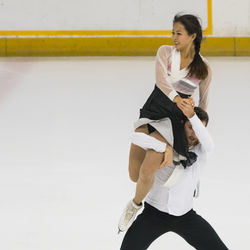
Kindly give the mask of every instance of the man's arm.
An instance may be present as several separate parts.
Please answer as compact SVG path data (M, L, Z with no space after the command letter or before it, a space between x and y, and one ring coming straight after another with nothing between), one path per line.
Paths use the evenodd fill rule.
M203 150L208 153L212 151L214 147L214 144L212 139L208 131L196 114L195 115L194 108L190 103L186 102L183 109L182 110L184 114L189 120L192 125L192 127L201 145Z
M202 147L202 149L208 153L212 151L214 147L214 144L212 139L208 131L196 114L194 114L193 117L189 118L190 123L191 121L192 127Z

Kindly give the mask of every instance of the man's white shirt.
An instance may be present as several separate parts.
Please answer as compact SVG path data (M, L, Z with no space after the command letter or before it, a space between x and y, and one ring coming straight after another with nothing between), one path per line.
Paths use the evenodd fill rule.
M214 146L212 139L207 130L195 113L195 115L188 120L192 123L192 127L200 143L192 148L190 151L192 151L197 154L197 160L194 164L189 167L186 167L181 175L174 185L169 189L165 184L167 180L174 170L174 166L163 167L156 172L155 175L154 183L152 188L146 197L145 201L159 210L176 216L180 216L190 211L193 207L193 196L203 168L206 163L207 155L210 151L211 152Z

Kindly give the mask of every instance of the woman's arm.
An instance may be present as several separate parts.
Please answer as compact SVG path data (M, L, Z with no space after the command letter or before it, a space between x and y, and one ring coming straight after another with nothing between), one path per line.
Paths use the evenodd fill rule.
M156 57L156 63L155 67L157 68L155 69L156 75L156 84L159 89L172 101L177 104L176 105L180 110L183 103L184 101L185 103L185 99L181 98L178 94L167 81L165 76L167 75L168 66L168 62L171 55L172 50L172 46L163 45L158 49Z
M209 89L212 77L212 72L210 66L206 62L208 69L208 74L207 78L201 81L199 87L199 104L198 106L204 110L207 110L208 101L208 97Z
M168 61L171 55L172 49L172 47L171 46L163 45L158 49L156 57L155 71L156 77L156 84L159 89L171 100L173 101L176 96L180 96L178 94L168 82L167 83L166 77L168 69Z

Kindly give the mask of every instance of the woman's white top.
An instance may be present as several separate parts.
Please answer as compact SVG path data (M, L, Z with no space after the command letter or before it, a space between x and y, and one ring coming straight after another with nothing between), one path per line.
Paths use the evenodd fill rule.
M174 46L163 45L158 49L156 57L156 84L159 89L164 93L172 100L180 92L189 95L193 95L196 89L199 89L199 102L198 106L205 110L207 109L208 97L208 92L211 80L211 70L208 63L206 59L202 57L203 61L207 64L208 68L208 75L206 79L202 80L197 79L195 76L188 76L188 70L185 68L180 70L180 65L181 61L180 52L176 50Z

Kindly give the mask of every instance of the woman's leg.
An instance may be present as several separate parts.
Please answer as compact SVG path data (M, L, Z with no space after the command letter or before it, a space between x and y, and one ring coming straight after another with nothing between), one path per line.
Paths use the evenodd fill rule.
M137 182L137 181L139 177L140 169L146 155L146 150L143 148L139 146L132 143L130 148L129 165L129 174L132 181ZM167 144L166 151L164 152L164 156L160 166L161 167L172 165L173 161L173 150L172 146L168 144L166 140L156 131L150 134L150 135L158 140L162 141L165 144ZM147 125L143 125L135 130L135 132L143 133L149 135ZM147 142L146 142L148 145L148 141L146 138ZM155 150L157 151L158 150L154 149Z
M137 181L139 177L140 168L145 157L146 153L146 151L142 148L136 145L132 144L131 144L129 156L129 174L130 178L133 182L137 182ZM135 132L139 132L147 134L149 134L148 130L147 125L143 125L136 129Z
M132 144L131 149L130 156L129 169L130 177L133 181L137 182L136 189L136 193L134 199L129 202L125 208L120 218L118 225L119 232L124 231L131 225L137 213L142 206L141 203L149 191L153 184L154 178L154 174L156 170L160 168L164 158L164 145L162 148L162 144L166 145L165 139L156 131L152 132L149 137L149 144L151 144L151 140L152 139L154 144L157 140L160 145L161 150L158 152L148 149L147 151L137 146ZM142 128L138 131L135 132L142 132ZM155 150L159 151L157 146Z
M136 191L135 196L133 200L135 203L139 205L146 196L153 184L154 180L154 175L156 171L160 168L162 163L164 159L164 153L160 153L153 150L147 150L143 161L140 168L138 182L137 180ZM166 143L166 140L156 131L155 131L149 135L159 140Z

